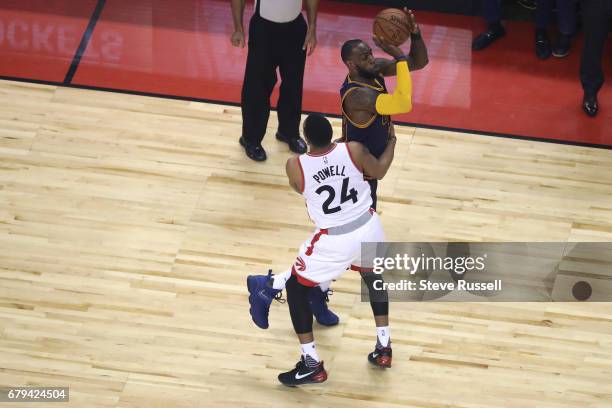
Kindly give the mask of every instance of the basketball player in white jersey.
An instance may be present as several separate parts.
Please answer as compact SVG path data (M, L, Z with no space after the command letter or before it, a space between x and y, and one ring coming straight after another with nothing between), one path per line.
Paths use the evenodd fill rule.
M289 159L286 166L289 183L294 190L304 196L309 214L317 229L301 247L297 259L291 269L280 275L251 275L247 280L252 317L256 324L265 319L266 328L270 303L286 286L291 319L302 348L302 357L295 368L278 376L280 382L289 386L324 382L328 377L316 349L312 330L313 318L308 298L311 290L327 289L332 280L339 278L349 267L354 266L361 270L370 266L362 265L361 242L384 242L384 235L378 214L371 209L372 201L369 183L364 180L364 173L379 180L385 175L393 159L396 137L390 137L386 148L377 160L363 145L357 142L341 143L332 143L332 129L330 123L320 114L310 114L304 122L304 134L309 147L308 153ZM385 368L390 367L392 358L388 322L388 299L384 296L384 314L377 313L372 302L377 332L377 344L374 351L367 358L372 364ZM372 285L368 285L372 297ZM382 280L377 274L375 279Z

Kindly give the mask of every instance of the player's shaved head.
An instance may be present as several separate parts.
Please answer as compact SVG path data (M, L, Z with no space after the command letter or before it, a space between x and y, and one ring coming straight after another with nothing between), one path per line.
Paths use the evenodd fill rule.
M329 121L322 115L317 113L312 113L306 118L303 125L304 135L306 139L312 146L322 148L328 146L331 142L333 134L333 130Z
M369 45L362 40L358 39L354 39L345 42L342 47L341 54L343 60L349 71L351 78L355 78L356 74L362 79L366 79L366 80L375 78L379 75L379 71L376 66L372 51Z
M359 39L351 39L353 40L349 40L344 43L341 49L341 57L344 62L350 60L354 50L356 48L361 44L363 44L363 41Z

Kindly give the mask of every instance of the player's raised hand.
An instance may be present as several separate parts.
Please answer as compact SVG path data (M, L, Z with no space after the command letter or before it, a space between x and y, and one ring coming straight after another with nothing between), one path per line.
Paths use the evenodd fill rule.
M373 39L374 43L382 50L394 58L402 57L405 53L398 47L388 42L385 38L378 36L374 36Z
M233 46L238 47L244 48L245 46L245 39L244 32L242 31L234 31L231 37L231 42Z
M410 10L405 7L404 7L403 11L406 13L408 29L411 34L415 34L419 33L419 28L412 10Z

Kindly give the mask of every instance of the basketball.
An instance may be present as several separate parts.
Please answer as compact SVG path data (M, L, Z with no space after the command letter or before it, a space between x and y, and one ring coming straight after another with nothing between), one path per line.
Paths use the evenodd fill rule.
M388 42L393 45L398 46L404 43L408 38L410 34L407 23L408 23L407 17L404 11L394 8L390 8L382 11L378 14L374 20L373 27L373 34L378 37L382 37Z

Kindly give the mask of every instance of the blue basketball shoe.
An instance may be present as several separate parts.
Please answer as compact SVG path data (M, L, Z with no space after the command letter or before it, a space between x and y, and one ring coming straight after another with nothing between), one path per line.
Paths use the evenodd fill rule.
M320 287L316 287L309 291L309 299L312 311L315 318L318 323L325 326L333 326L339 324L339 317L328 308L327 303L329 300L328 294L330 290L323 292Z
M269 270L268 275L249 275L247 278L247 286L249 293L250 312L253 322L259 327L266 330L269 326L268 318L270 306L273 300L284 302L282 298L281 290L273 289L272 284L272 270Z

